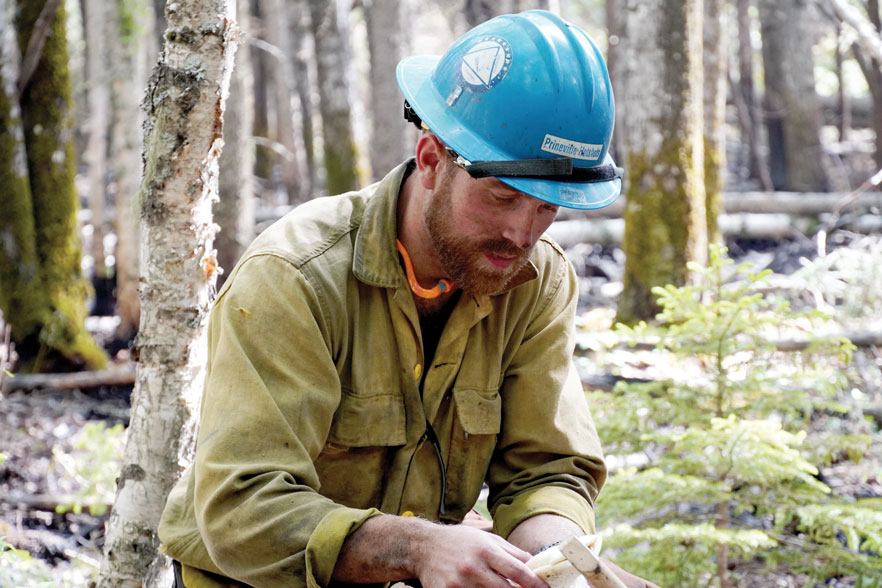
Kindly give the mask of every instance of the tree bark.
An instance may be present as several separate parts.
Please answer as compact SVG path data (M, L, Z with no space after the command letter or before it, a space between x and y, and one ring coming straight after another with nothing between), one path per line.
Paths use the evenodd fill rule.
M398 0L372 0L365 5L365 11L370 59L371 132L370 155L373 179L378 180L407 157L412 150L415 138L413 127L406 122L402 115L402 99L395 77L396 64L403 58L406 50L404 5Z
M687 261L704 262L707 250L707 224L703 183L701 41L701 4L695 0L655 0L648 2L628 0L625 9L615 77L619 80L617 111L628 114L619 118L622 150L620 157L626 171L625 235L623 245L626 257L623 291L619 298L617 320L628 323L653 317L659 311L651 288L668 284L685 284L687 277Z
M165 45L146 92L145 171L141 187L144 256L141 323L135 349L138 366L128 437L114 506L110 516L98 586L171 586L169 560L158 553L157 524L169 490L192 457L196 432L196 420L207 360L205 338L210 292L216 272L211 205L217 199L218 159L222 145L222 118L236 46L233 0L178 0L167 5Z
M237 51L224 118L224 149L220 157L219 201L215 208L215 218L220 230L216 239L218 264L223 271L218 278L218 288L223 282L253 238L255 205L253 185L254 177L254 146L251 135L254 121L253 82L250 53L244 47ZM237 8L239 28L248 32L250 15L247 3L239 3Z
M24 142L31 195L39 295L24 302L35 307L32 311L24 311L22 318L37 317L26 332L18 329L16 347L30 369L36 371L74 366L104 367L106 356L85 328L86 300L91 288L81 272L81 251L77 218L79 204L74 184L75 170L71 108L71 93L63 6L57 9L52 18L46 19L46 1L22 3L16 24L20 50L37 56L24 58L36 61L32 74L21 73L18 86ZM15 336L19 315L5 313ZM41 36L45 32L45 42L34 42L34 35ZM24 251L32 245L17 243ZM28 276L28 283L33 285L32 277Z
M812 49L816 35L814 28L813 9L809 0L758 0L763 43L762 53L765 76L765 109L772 180L776 190L807 191L824 191L829 189L820 139L820 110L815 89L814 64Z
M358 188L357 153L353 131L352 108L352 76L351 72L352 56L348 22L349 0L309 0L312 28L315 44L315 52L322 124L322 135L327 194L335 194Z

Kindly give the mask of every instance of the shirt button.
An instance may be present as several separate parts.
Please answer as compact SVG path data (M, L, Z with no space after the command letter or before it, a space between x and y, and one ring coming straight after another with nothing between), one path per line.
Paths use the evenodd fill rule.
M414 368L414 379L419 380L422 374L422 366L421 364L417 364Z

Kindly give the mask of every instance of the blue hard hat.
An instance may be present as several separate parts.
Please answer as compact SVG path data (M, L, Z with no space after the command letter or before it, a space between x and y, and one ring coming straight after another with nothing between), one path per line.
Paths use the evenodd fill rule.
M549 11L531 10L517 14L497 16L467 32L442 56L412 56L399 62L396 73L412 121L420 121L463 159L462 164L473 177L492 176L526 194L560 206L582 209L602 208L612 203L621 192L621 168L617 168L608 153L614 122L614 98L606 65L599 49L584 31Z

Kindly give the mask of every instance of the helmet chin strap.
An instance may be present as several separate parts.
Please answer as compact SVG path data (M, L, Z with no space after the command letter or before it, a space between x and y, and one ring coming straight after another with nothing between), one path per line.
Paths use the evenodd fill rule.
M445 279L441 279L433 288L428 289L422 288L416 279L410 257L400 240L396 239L396 247L403 259L408 283L413 293L420 298L429 299L433 299L438 297L443 293L450 291L454 287L454 283Z

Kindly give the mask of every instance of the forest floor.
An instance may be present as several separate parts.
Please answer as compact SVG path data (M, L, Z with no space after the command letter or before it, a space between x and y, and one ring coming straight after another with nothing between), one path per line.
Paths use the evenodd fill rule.
M0 451L6 458L0 465L0 536L8 544L31 553L32 559L19 559L15 570L11 564L9 551L0 560L0 586L89 586L100 562L106 513L101 512L103 505L113 500L113 468L122 450L122 434L104 435L105 429L128 423L131 386L118 386L78 390L52 390L15 391L0 398L3 408L0 414ZM622 252L611 247L577 252L576 264L583 281L582 312L613 307L621 273ZM834 465L821 469L821 477L842 496L882 496L882 444L879 433L882 423L876 422L872 453L859 465ZM780 273L789 273L800 267L800 259L812 255L812 244L804 239L779 242L729 244L733 257L752 258ZM769 570L752 561L740 567L755 588L797 588L808 580L785 569ZM860 360L866 364L865 397L882 404L882 350L872 347L859 350ZM93 318L90 323L98 339L111 349L115 344L108 335L113 325L112 317ZM830 578L825 586L853 586L853 578ZM78 497L84 486L90 486L91 498ZM85 482L88 476L103 478L98 484ZM125 349L113 359L123 362L127 359ZM88 424L105 423L97 429L86 431ZM89 504L98 509L90 514Z

